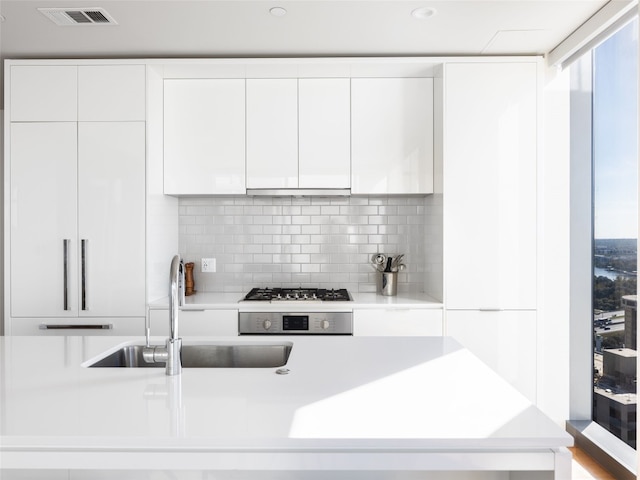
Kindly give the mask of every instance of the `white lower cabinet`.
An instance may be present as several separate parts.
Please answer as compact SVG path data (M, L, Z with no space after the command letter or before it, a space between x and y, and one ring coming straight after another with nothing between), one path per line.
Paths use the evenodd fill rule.
M439 309L355 309L354 313L354 336L439 336L443 334L442 322L443 312Z
M238 336L238 310L180 310L178 317L179 322L178 327L178 333L180 337L195 336ZM151 309L149 314L152 336L169 336L169 311L162 309Z
M537 380L537 328L535 311L455 311L447 310L446 315L446 325L445 334L453 337L526 396L529 400L535 403L537 392L536 386Z
M113 318L96 318L69 319L61 318L13 318L10 322L10 332L4 333L16 336L49 336L72 335L86 335L115 336L144 335L144 317L121 317Z

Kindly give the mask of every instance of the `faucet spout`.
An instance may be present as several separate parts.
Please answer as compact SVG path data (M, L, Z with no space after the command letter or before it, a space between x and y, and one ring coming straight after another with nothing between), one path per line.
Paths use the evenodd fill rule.
M179 307L181 304L181 299L180 290L184 284L184 268L179 256L175 255L172 260L170 270L169 308L170 334L170 339L174 340L178 339L178 329L179 323L178 319L179 315Z
M166 342L165 347L155 346L149 346L150 331L150 327L147 323L145 331L146 337L146 346L143 351L143 358L148 363L158 363L165 362L166 366L166 375L179 375L182 369L181 354L182 339L178 335L178 329L179 323L178 318L181 301L181 288L184 288L184 269L178 254L172 260L170 270L169 297L169 311L170 335Z
M184 287L184 269L180 259L179 255L175 255L172 260L170 270L169 312L170 332L170 336L167 340L166 345L167 354L166 371L166 375L177 375L181 373L182 366L181 361L181 353L182 339L178 336L179 318L179 307L181 303L180 289Z

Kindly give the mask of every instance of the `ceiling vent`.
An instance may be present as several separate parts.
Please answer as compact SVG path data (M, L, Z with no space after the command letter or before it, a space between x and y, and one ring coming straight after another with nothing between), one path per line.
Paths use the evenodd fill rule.
M38 8L39 11L57 25L60 26L117 25L117 22L102 8Z

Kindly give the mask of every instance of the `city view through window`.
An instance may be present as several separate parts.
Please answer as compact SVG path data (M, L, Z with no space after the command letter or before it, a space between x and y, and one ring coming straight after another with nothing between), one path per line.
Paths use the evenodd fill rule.
M594 371L593 420L636 449L636 416L637 394L636 390L637 312L637 210L638 180L637 167L638 143L637 102L638 62L638 20L636 19L592 51L593 79L593 232L593 283Z

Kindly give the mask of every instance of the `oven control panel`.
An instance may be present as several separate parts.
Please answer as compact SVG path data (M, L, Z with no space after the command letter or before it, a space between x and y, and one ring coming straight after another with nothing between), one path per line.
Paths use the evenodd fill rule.
M343 335L353 335L352 312L315 312L293 313L271 312L239 312L239 334L273 334L284 335L307 334Z

